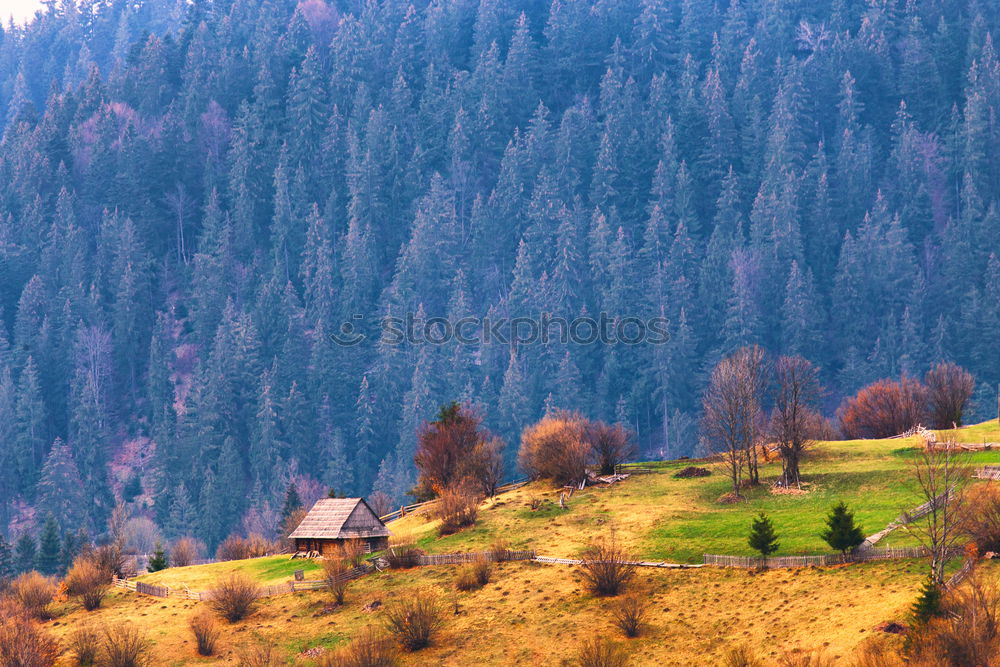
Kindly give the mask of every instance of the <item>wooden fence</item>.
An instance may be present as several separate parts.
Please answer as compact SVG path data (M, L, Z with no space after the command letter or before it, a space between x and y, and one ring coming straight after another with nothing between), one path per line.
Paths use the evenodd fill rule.
M681 569L700 568L704 566L703 564L687 564L679 563L640 561L626 561L626 565L632 565L638 567L645 567L675 569ZM554 558L553 557L537 556L533 560L540 563L552 564L581 565L584 561L580 559Z
M831 554L812 556L791 556L769 557L765 560L759 557L704 554L703 564L727 567L756 568L764 567L766 569L838 565L848 563L924 557L928 552L922 547L891 547L879 549L869 549L846 554Z
M473 562L483 558L493 561L520 561L537 559L534 551L519 551L506 550L500 555L493 551L440 554L422 554L417 557L417 565L425 566L432 565L457 564Z
M431 500L400 507L399 509L379 517L383 523L388 523L399 519L414 512L419 512L431 505L437 503L437 499ZM528 479L523 479L502 485L496 489L496 495L510 491L524 486L531 481Z
M1000 465L986 465L975 469L974 477L978 479L1000 480Z
M113 583L116 587L146 595L164 598L172 597L193 600L210 600L213 594L213 590L201 591L192 590L185 586L174 588L150 584L145 582L116 578ZM276 584L258 586L258 597L268 597L295 592L325 589L329 583L324 579L319 580L287 581ZM358 578L375 569L372 564L365 564L341 574L339 579L348 581Z
M888 524L885 528L870 536L869 535L858 549L858 551L865 551L869 550L882 539L900 527L913 522L929 513L944 500L950 499L951 494L954 489L953 487L946 492L912 510L905 512Z

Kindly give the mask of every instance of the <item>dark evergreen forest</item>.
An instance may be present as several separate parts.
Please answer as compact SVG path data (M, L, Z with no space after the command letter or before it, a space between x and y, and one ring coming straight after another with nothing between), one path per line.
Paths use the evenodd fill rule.
M954 360L977 375L979 409L990 414L1000 371L1000 262L993 252L1000 214L1000 62L991 35L1000 25L993 3L973 0L395 0L54 0L33 22L0 33L0 520L10 532L54 514L63 531L84 526L97 535L117 501L156 520L168 538L192 531L212 546L232 531L274 525L287 485L358 495L383 490L399 503L413 483L416 429L447 400L470 401L507 443L511 463L521 429L554 405L630 426L646 458L691 454L697 447L700 395L714 362L737 347L756 341L775 353L800 354L821 366L830 414L843 396L878 378L922 374L934 360ZM667 344L390 344L379 340L379 317L595 316L665 318L671 335ZM358 346L336 344L343 321L369 334Z

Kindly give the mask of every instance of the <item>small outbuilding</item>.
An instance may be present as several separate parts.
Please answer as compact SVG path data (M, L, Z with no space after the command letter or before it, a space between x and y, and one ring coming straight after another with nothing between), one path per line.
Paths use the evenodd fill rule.
M324 498L317 501L299 525L288 537L294 541L297 552L303 554L315 552L321 555L329 555L340 545L351 540L360 540L365 546L366 552L378 551L387 548L390 531L363 498Z

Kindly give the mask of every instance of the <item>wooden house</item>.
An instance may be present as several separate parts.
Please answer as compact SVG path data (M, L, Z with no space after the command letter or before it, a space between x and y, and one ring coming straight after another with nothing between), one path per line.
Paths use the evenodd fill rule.
M320 555L329 555L339 545L350 540L359 540L363 542L367 552L378 551L387 548L390 531L363 498L324 498L318 500L299 525L288 537L295 541L296 552L305 554L314 552Z

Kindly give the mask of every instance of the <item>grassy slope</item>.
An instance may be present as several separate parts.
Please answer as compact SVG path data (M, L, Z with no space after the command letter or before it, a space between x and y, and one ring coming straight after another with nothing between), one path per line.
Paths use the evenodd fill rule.
M555 507L558 491L533 484L486 504L475 529L437 539L434 521L415 515L390 524L395 533L414 535L429 552L476 549L502 535L516 547L530 547L550 556L575 556L594 535L613 530L642 557L697 561L703 552L748 553L744 538L751 514L764 508L777 523L783 553L827 553L818 535L830 504L846 499L870 533L919 501L908 483L907 465L915 442L899 439L821 444L802 468L812 491L799 497L755 491L746 504L720 505L714 500L726 490L726 480L714 463L712 477L679 481L671 474L683 464L664 464L657 474L637 476L623 484L575 494L566 512ZM609 627L608 601L596 600L584 591L573 567L520 563L502 565L495 581L479 592L455 593L452 586L457 567L443 566L372 575L350 585L347 606L328 614L321 613L328 600L322 592L271 597L253 618L225 629L221 659L198 659L185 622L198 603L115 592L102 610L87 614L74 602L63 603L60 616L47 624L60 638L83 623L125 618L141 624L153 641L154 665L234 664L235 648L255 639L275 643L290 660L307 647L342 645L364 625L380 623L381 612L364 612L361 606L376 599L386 602L428 589L447 606L445 629L437 646L408 658L407 664L469 665L559 664L573 653L579 640ZM918 560L829 568L753 573L712 568L677 571L641 569L634 588L651 599L653 615L645 635L628 643L637 664L713 664L729 645L770 639L785 650L824 648L829 656L844 656L882 620L902 620L926 569ZM222 573L241 568L267 584L290 578L292 570L316 565L277 557L168 570L143 577L152 582L204 590ZM956 432L964 442L1000 441L996 421ZM526 504L532 495L550 501L541 511L531 511ZM1000 461L1000 451L975 454L977 462ZM778 474L774 462L763 469L765 479Z
M704 553L753 554L745 541L751 516L762 509L773 519L780 537L779 555L820 554L830 550L819 536L831 506L842 499L855 511L857 519L869 535L879 530L904 511L923 502L911 481L908 467L918 440L912 438L821 443L812 451L801 467L809 492L801 495L772 494L766 486L750 491L746 503L723 505L715 500L730 489L722 464L702 464L712 470L710 478L676 479L672 474L689 463L677 462L657 466L657 474L638 476L617 487L589 489L574 495L566 512L556 507L559 491L538 483L527 486L484 506L476 528L451 536L437 539L435 522L417 514L390 524L395 534L414 537L423 548L432 552L460 551L484 547L500 535L519 548L534 548L541 554L568 558L579 553L595 534L613 529L641 558L698 563ZM1000 440L1000 429L994 421L964 429L942 433L965 441ZM774 461L761 467L762 480L766 482L780 475L780 463ZM881 542L885 545L915 544L902 529ZM1000 450L971 455L975 463L1000 462ZM546 501L542 510L533 511L527 506L531 496Z
M574 653L579 642L597 632L610 632L609 608L612 602L587 595L573 568L529 563L502 564L493 582L479 592L455 593L451 587L457 568L451 565L372 575L351 585L345 607L328 614L321 613L329 598L322 592L271 597L257 614L236 626L225 626L219 659L198 658L185 622L199 603L115 593L101 610L87 614L74 604L67 605L66 614L48 625L59 638L83 623L125 618L141 624L153 641L153 665L234 664L236 649L254 640L274 643L289 661L313 646L337 647L347 641L364 625L381 623L381 612L363 612L363 606L377 599L385 603L422 591L431 591L445 608L445 626L435 646L406 658L405 665L557 665ZM627 643L637 665L657 663L665 665L717 664L726 648L741 643L805 650L824 648L830 657L845 656L882 620L903 619L925 572L922 562L900 561L833 568L773 571L757 574L742 570L714 569L673 571L641 570L633 589L651 601L651 617L644 635Z
M273 584L291 579L294 571L300 569L305 570L305 578L319 578L319 567L315 561L302 559L291 560L286 555L263 558L166 569L159 572L144 575L138 580L179 589L187 587L193 590L208 590L221 575L238 570L251 575L262 584Z

